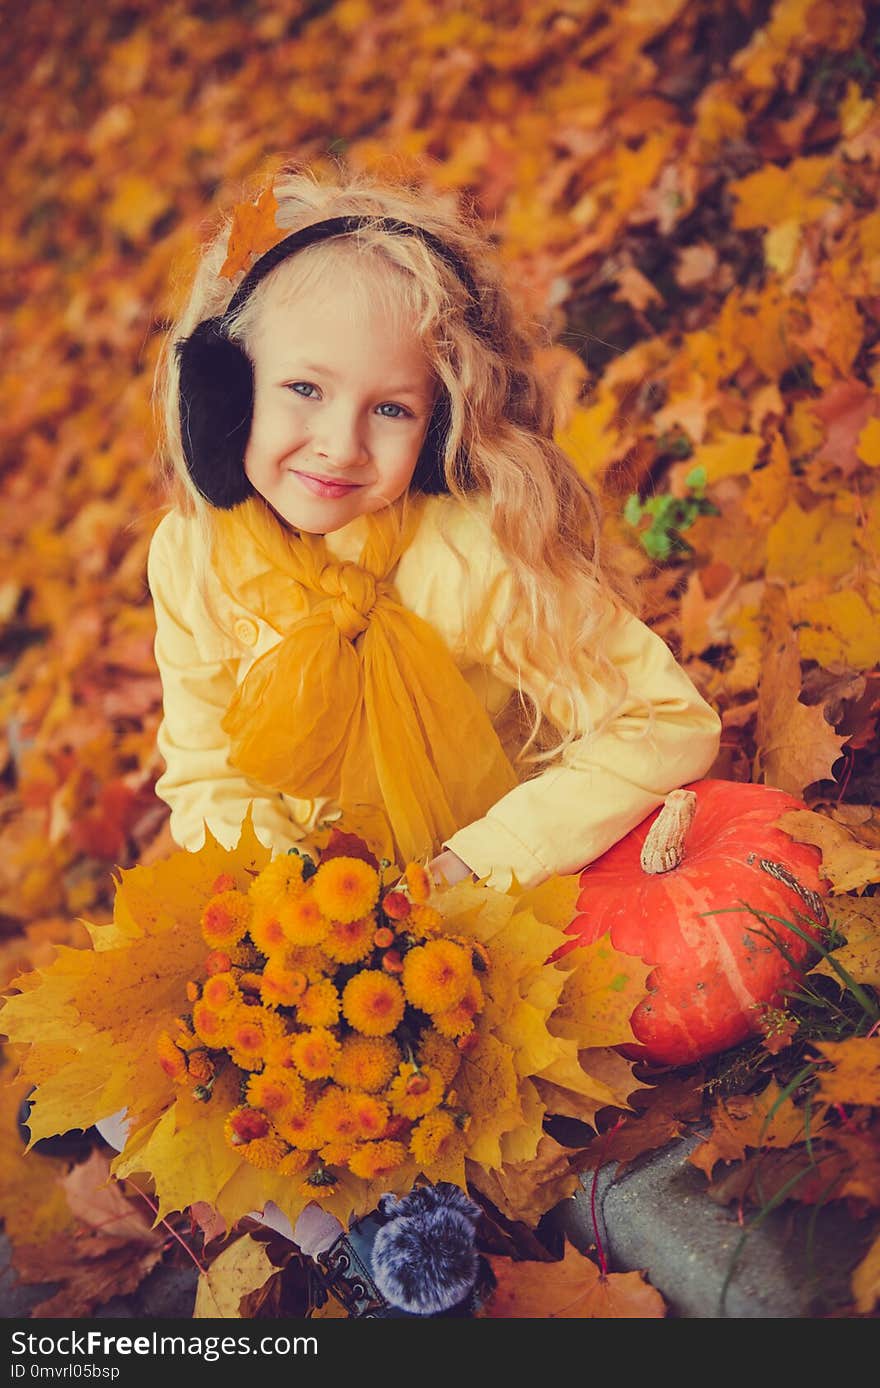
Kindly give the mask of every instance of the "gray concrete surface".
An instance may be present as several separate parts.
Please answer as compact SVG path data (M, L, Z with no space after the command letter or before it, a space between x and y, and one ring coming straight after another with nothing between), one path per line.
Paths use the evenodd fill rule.
M820 1318L851 1304L850 1275L871 1242L872 1223L853 1220L841 1204L829 1204L818 1211L790 1203L770 1212L755 1229L747 1230L738 1224L734 1209L719 1206L707 1196L705 1176L686 1159L700 1138L690 1136L646 1156L615 1177L616 1167L607 1166L598 1173L593 1201L593 1173L585 1173L578 1193L554 1212L554 1221L582 1251L594 1245L597 1226L611 1272L641 1270L665 1299L674 1318Z

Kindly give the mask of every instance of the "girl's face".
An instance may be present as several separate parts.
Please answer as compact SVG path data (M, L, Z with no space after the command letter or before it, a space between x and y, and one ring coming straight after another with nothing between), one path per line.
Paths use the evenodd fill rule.
M298 295L293 303L270 297L262 309L249 347L254 366L254 411L244 470L253 487L291 528L317 534L335 531L360 515L380 510L400 497L410 484L431 414L434 395L434 376L422 344L412 331L403 330L389 316L344 283Z

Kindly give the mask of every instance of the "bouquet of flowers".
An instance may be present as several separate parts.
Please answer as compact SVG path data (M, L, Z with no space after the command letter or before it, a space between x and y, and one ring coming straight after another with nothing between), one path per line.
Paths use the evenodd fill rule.
M203 849L121 873L112 924L89 927L93 949L61 949L51 966L20 977L3 1010L3 1029L25 1055L22 1074L36 1086L29 1122L33 1140L92 1124L125 1107L130 1131L113 1169L118 1176L148 1175L162 1215L206 1201L230 1224L273 1201L292 1223L308 1203L318 1201L345 1225L425 1182L485 1191L505 1214L532 1219L577 1185L573 1170L561 1185L547 1180L505 1184L506 1174L527 1167L545 1141L544 1116L557 1111L589 1119L600 1106L625 1103L635 1087L630 1064L610 1049L634 1039L627 1019L643 996L647 967L614 951L607 939L548 963L574 910L578 878L555 878L528 892L514 884L506 894L470 881L438 889L419 862L400 867L378 858L365 838L334 826L298 851L273 858L245 821L238 847L227 851L209 836Z
M489 967L489 952L479 939L442 933L445 918L428 903L432 890L425 867L410 863L399 886L382 893L379 865L362 842L340 836L347 851L319 862L295 850L268 863L242 892L229 872L217 877L199 923L207 951L195 978L186 983L190 1008L157 1040L161 1065L174 1082L189 1085L197 1099L211 1104L218 1077L226 1074L239 1101L224 1117L225 1139L245 1161L262 1170L303 1176L302 1194L324 1200L336 1191L342 1171L366 1180L387 1179L414 1163L432 1180L448 1171L464 1153L471 1118L454 1090L463 1055L479 1043L478 1022L485 1001L479 978Z

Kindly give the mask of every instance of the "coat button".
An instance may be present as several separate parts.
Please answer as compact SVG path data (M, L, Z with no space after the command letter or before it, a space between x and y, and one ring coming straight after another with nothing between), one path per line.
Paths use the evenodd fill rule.
M256 644L258 637L258 628L255 622L247 618L241 618L235 621L234 629L234 633L237 640L242 644L246 646L252 646Z

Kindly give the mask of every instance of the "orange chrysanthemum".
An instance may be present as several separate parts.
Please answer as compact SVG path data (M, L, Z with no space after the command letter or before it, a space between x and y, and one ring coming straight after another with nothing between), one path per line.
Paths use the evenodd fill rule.
M304 972L287 968L283 956L275 956L268 960L262 974L260 993L263 1002L268 1006L294 1006L300 1001L308 985L308 981Z
M377 902L380 886L378 874L370 865L360 859L343 856L331 859L320 866L310 885L321 912L329 919L341 922L353 921L366 915L373 910Z
M176 1031L174 1039L176 1045L186 1052L203 1044L183 1017L177 1017L174 1024Z
M270 1133L272 1126L266 1114L248 1105L240 1105L229 1113L225 1122L224 1131L227 1140L231 1146L238 1148L257 1139L264 1138Z
M428 902L432 889L432 883L427 868L423 865L413 862L406 865L404 875L406 884L413 901L420 904Z
M284 1036L284 1025L278 1015L263 1007L240 1005L223 1017L227 1027L226 1046L235 1064L245 1070L254 1070L263 1068L268 1046Z
M462 999L473 975L470 953L460 945L445 939L438 939L409 950L404 961L403 984L407 999L416 1007L431 1014L451 1009Z
M228 972L232 966L232 959L231 954L223 950L214 950L209 953L204 962L205 975L209 976L220 973Z
M302 946L298 947L288 947L283 957L285 967L290 970L303 972L310 983L337 972L339 966L337 962L328 958L320 946Z
M428 905L414 905L406 922L406 928L409 934L416 938L428 938L436 936L444 928L444 919L440 912Z
M226 949L236 944L248 930L251 921L252 909L247 896L236 890L228 890L212 896L205 906L201 920L202 936L211 949Z
M269 1038L265 1050L265 1066L286 1071L295 1068L292 1052L292 1046L296 1033L286 1033L279 1038Z
M221 1014L229 1009L240 1000L241 994L235 978L231 971L214 974L206 980L202 990L202 1000L206 1006Z
M352 1094L333 1085L329 1085L315 1104L314 1115L314 1124L322 1143L340 1141L356 1141L361 1135Z
M228 1015L222 1016L214 1010L210 1008L202 1001L198 1001L194 1005L192 1014L194 1031L199 1039L208 1046L215 1049L223 1047L226 1043Z
M342 1000L343 1014L353 1029L367 1036L387 1035L394 1030L403 1017L405 1006L404 993L398 982L383 972L376 970L365 970L351 978L345 987Z
M343 1039L340 1052L334 1067L333 1078L341 1087L374 1093L384 1088L395 1071L400 1059L400 1051L395 1041L389 1036L371 1037L351 1034Z
M372 916L364 916L349 922L332 921L321 946L324 953L330 958L342 964L358 962L368 956L374 946L375 921Z
M281 921L277 912L268 908L258 907L254 912L250 927L250 937L258 949L265 955L273 957L286 949L287 939Z
M475 1016L483 1006L483 991L476 977L472 977L462 998L454 1007L441 1012L434 1013L432 1019L435 1028L445 1036L454 1038L465 1035L473 1029Z
M166 1075L176 1082L184 1082L187 1076L187 1060L186 1055L174 1042L171 1036L166 1032L162 1032L157 1039L157 1049L160 1066Z
M356 1175L366 1179L373 1179L390 1174L406 1162L406 1150L402 1143L391 1140L383 1140L365 1144L352 1155L349 1162L349 1169Z
M281 1163L290 1150L287 1144L275 1133L271 1133L265 1137L246 1144L239 1149L240 1155L249 1163L260 1170L278 1170Z
M424 1117L413 1130L410 1140L410 1151L420 1166L428 1167L441 1160L448 1160L460 1154L464 1147L464 1137L453 1116L446 1110L438 1110Z
M257 908L269 913L276 912L287 901L301 894L303 887L303 879L304 859L296 853L275 857L253 880L249 889L249 894Z
M366 1140L377 1139L385 1131L390 1115L388 1105L376 1096L365 1093L351 1092L349 1096L352 1110L356 1120L359 1136Z
M419 1059L424 1066L429 1066L438 1070L442 1076L445 1086L450 1086L455 1078L461 1063L461 1054L453 1041L431 1027L422 1032L418 1048Z
M291 1113L302 1110L305 1105L305 1087L301 1078L294 1070L269 1065L260 1073L250 1074L246 1090L248 1103L255 1108L263 1110L272 1118L273 1122Z
M318 1154L322 1162L329 1166L335 1166L340 1167L348 1164L351 1157L358 1148L359 1144L352 1141L338 1141L325 1144L319 1150Z
M278 1120L278 1131L291 1146L306 1152L314 1152L320 1144L320 1137L314 1123L314 1103L307 1103L300 1112L289 1114Z
M397 1075L388 1087L388 1098L395 1113L412 1120L420 1118L433 1110L443 1100L445 1085L441 1073L429 1065L418 1068L411 1063L404 1063L400 1067Z
M296 1036L291 1043L291 1053L295 1066L307 1080L316 1080L329 1077L332 1073L341 1044L327 1028L313 1028Z
M300 896L289 901L279 910L279 917L286 941L290 944L301 947L315 946L321 943L329 930L330 921L322 911L315 896L309 891Z
M297 1022L310 1027L332 1027L338 1020L340 1009L340 997L337 989L330 980L324 979L309 986L297 1005Z

